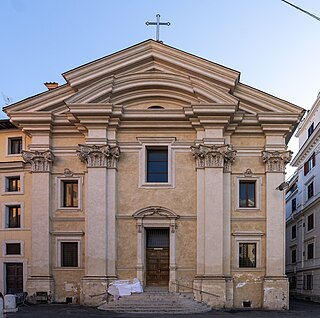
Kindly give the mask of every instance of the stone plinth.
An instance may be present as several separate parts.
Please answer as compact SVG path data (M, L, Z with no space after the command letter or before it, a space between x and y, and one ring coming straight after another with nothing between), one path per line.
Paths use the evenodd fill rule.
M197 301L204 302L210 306L214 308L225 308L227 300L227 283L225 278L221 277L198 277L194 279L193 288L194 286L194 296Z
M263 308L271 310L289 310L289 286L287 278L283 277L277 278L265 278L263 285Z

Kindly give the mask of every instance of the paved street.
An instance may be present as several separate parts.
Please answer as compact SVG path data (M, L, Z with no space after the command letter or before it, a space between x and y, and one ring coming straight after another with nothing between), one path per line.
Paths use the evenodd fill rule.
M280 312L256 310L244 311L213 311L203 314L185 315L172 315L164 314L166 315L146 314L116 314L98 310L94 308L85 307L74 305L59 305L61 304L45 305L23 306L19 308L19 312L7 314L8 318L22 317L27 318L62 318L81 317L85 318L108 317L131 318L135 317L152 318L156 316L180 318L187 316L191 318L224 317L240 317L249 317L263 318L267 317L278 318L276 317L289 318L302 317L311 318L320 317L320 304L294 300L296 301L291 301L291 309L288 311Z

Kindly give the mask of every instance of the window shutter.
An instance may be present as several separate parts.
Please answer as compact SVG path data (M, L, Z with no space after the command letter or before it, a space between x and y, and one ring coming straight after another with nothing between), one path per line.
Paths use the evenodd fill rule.
M308 162L305 162L304 165L304 175L307 175L308 171Z

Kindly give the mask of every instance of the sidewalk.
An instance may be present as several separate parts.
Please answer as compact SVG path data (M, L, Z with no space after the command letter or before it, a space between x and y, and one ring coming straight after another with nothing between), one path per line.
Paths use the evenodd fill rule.
M290 302L292 308L288 311L281 311L281 312L257 310L241 311L234 310L230 311L217 311L213 310L209 312L200 314L185 314L181 315L157 314L121 314L109 313L105 311L101 311L95 308L76 305L57 304L45 305L39 305L23 306L19 307L19 311L16 313L8 313L7 318L17 318L21 317L28 318L69 318L73 317L80 318L95 318L108 317L131 318L141 317L146 318L165 317L183 318L187 317L194 318L212 318L216 317L223 318L230 318L234 317L239 318L276 318L280 317L285 318L299 318L303 317L310 318L320 318L320 303L314 303L294 300Z

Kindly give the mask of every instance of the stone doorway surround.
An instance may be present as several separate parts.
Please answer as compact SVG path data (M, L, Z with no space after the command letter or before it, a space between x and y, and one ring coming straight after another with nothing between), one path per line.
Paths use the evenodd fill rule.
M176 263L176 238L177 220L180 216L166 208L158 206L150 206L139 210L134 213L133 216L136 220L137 236L137 277L145 287L146 283L146 233L145 228L169 228L169 238L170 242L169 251L170 251L169 258L169 291L175 292L177 288L176 281L176 272L177 268Z

